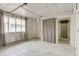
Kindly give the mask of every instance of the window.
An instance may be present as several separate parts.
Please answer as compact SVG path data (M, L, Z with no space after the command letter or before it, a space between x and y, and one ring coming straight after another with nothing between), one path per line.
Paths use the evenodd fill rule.
M8 17L6 16L4 16L4 31L5 33L8 32Z
M25 20L22 20L22 32L25 32Z
M5 33L8 32L25 32L25 19L17 18L5 15L4 16L4 29Z
M9 19L9 32L15 32L15 18L11 17Z
M22 25L21 24L21 19L17 18L16 21L16 32L21 32Z

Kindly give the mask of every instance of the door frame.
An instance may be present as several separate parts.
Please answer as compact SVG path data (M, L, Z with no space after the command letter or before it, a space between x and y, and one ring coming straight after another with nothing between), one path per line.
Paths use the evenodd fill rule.
M64 20L68 20L69 30L68 28L68 32L69 36L68 34L69 43L67 44L70 44L70 18L62 18L58 20L58 42L56 43L59 43L59 28L60 24L59 26L60 21ZM63 42L63 44L64 44L64 43Z

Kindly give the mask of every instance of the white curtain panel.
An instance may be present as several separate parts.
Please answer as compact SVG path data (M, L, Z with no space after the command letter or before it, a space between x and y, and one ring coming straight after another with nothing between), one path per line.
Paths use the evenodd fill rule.
M43 41L47 42L51 42L55 43L56 39L55 41L55 32L56 34L55 29L55 18L51 19L43 20Z
M0 12L0 46L3 46L5 41L4 36L4 32L3 27L4 29L3 24L3 14L4 13Z

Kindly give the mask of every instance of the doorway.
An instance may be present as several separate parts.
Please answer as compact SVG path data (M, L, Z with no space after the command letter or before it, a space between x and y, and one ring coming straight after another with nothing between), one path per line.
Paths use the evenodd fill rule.
M61 43L69 44L70 42L70 21L68 20L60 20L59 22L58 29L59 31L59 35L58 42Z

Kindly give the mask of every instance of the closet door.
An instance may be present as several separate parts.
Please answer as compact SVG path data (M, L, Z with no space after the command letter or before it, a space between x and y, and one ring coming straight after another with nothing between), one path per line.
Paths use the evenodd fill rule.
M55 19L49 19L47 20L43 20L43 41L50 42L51 42L55 43L56 39L55 41Z

